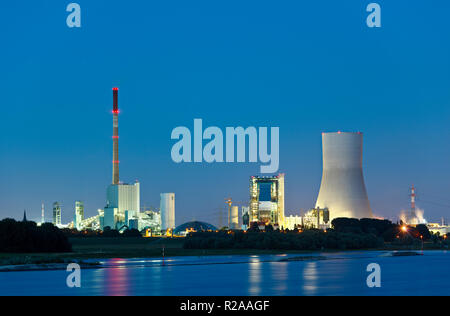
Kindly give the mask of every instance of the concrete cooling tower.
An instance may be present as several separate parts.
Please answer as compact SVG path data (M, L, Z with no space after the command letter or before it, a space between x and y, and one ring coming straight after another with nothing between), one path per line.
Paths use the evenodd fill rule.
M316 204L316 208L328 208L330 212L330 220L340 217L357 218L371 218L372 214L364 182L362 167L362 144L363 138L361 133L338 132L334 133L322 133L323 155L323 174L319 193Z

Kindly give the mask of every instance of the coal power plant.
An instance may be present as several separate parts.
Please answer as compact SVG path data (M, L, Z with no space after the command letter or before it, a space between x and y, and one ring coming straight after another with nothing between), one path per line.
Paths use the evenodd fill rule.
M330 220L340 217L357 218L372 218L372 212L365 186L362 168L362 160L363 138L362 133L342 132L322 133L323 157L323 168L322 179L319 193L316 204L316 208L329 209Z

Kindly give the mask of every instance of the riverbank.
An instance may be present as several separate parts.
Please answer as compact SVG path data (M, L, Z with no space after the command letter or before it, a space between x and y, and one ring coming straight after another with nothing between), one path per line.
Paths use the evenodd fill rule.
M68 253L22 253L16 254L0 253L0 265L4 270L6 266L11 272L13 265L18 269L37 269L38 267L57 268L65 267L69 263L75 262L84 265L84 260L91 259L126 258L149 258L162 257L164 252L164 256L168 257L183 256L208 256L231 255L253 255L276 254L294 254L317 253L317 251L283 250L259 249L183 249L184 238L122 238L88 237L90 238L71 238L70 241L74 252ZM409 246L396 246L388 244L381 248L372 250L385 250L389 251L402 250L421 250L421 248ZM440 249L436 245L425 243L424 250L433 250ZM325 250L321 252L327 252L346 251L341 249L335 250Z

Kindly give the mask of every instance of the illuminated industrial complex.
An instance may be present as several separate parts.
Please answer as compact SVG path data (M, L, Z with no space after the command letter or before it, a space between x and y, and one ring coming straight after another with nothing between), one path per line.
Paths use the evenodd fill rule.
M280 174L272 177L262 177L252 176L250 180L250 202L249 204L250 208L249 212L250 222L262 223L266 225L270 224L275 227L282 227L284 223L284 174Z
M262 229L269 225L276 229L314 228L327 229L331 227L331 221L337 217L359 218L369 218L373 216L365 186L362 167L363 134L359 132L335 132L322 134L322 146L323 162L322 179L315 205L302 215L298 210L295 215L285 215L285 174L266 176L255 175L250 177L249 196L248 202L241 202L234 206L231 198L225 199L228 206L228 229L249 229L253 224ZM61 224L62 205L56 201L52 207L52 221L55 226L74 228L78 230L103 230L107 227L122 232L126 229L136 229L146 235L184 235L188 232L200 229L216 229L213 225L194 221L175 227L175 193L161 193L159 209L150 209L141 207L140 198L140 184L137 180L131 184L121 182L119 176L119 125L118 88L113 88L113 132L112 181L106 190L106 206L99 210L96 216L86 218L83 201L75 201L73 221L67 225ZM411 189L411 209L400 216L403 222L410 225L426 223L420 211L415 206L416 191L413 185ZM450 232L443 220L441 224L427 223L429 230L443 234ZM42 203L42 219L40 224L45 223L44 206Z

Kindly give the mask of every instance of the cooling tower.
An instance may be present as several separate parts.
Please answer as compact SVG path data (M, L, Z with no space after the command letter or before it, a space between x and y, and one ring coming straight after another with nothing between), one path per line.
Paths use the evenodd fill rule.
M174 229L175 227L175 194L173 193L161 193L160 196L161 197L160 202L161 225L161 230L165 231L168 229Z
M323 174L319 193L315 207L328 208L330 212L330 220L340 217L357 218L368 218L373 217L365 187L362 169L362 144L363 138L361 133L338 132L336 133L322 133L323 155Z

